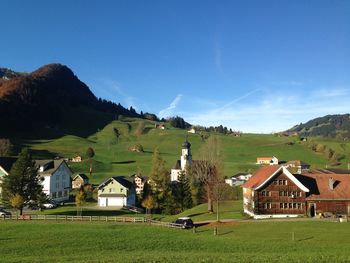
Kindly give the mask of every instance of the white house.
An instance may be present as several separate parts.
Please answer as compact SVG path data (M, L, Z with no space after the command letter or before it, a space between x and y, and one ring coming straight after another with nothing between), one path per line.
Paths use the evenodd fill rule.
M10 169L11 171L12 166L15 162L17 159L18 158L8 157L0 157L0 203L1 201L1 197L2 191L1 187L2 177L5 176L9 175Z
M116 207L131 206L135 206L136 202L136 196L134 184L127 179L123 176L116 176L107 179L98 186L98 206L103 207Z
M195 134L196 132L195 128L193 126L189 131L188 129L188 133L190 133Z
M257 164L265 164L274 165L278 165L278 159L274 156L270 157L257 157Z
M49 198L57 202L61 202L69 200L69 195L71 188L71 177L72 173L67 164L63 159L59 159L55 160L34 160L38 168L38 175L42 178L43 191Z
M171 182L175 182L178 181L178 178L181 172L185 170L186 164L191 165L192 165L192 160L191 149L190 151L191 144L186 140L182 145L182 152L180 160L177 160L176 164L175 165L171 170Z

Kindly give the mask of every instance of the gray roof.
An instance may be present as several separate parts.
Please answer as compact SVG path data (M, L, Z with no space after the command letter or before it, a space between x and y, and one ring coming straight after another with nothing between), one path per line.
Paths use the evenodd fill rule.
M111 180L114 180L118 182L125 187L129 189L132 188L134 188L134 184L128 180L126 176L114 176L107 179L98 186L98 190L99 189L103 187L108 184Z
M64 161L65 163L64 159L57 159L53 160L35 160L35 163L38 168L41 166L47 166L45 170L42 172L39 171L38 174L41 175L51 176L59 167ZM68 168L68 165L67 166Z
M178 159L172 169L177 169L177 170L181 169L181 161L179 160Z

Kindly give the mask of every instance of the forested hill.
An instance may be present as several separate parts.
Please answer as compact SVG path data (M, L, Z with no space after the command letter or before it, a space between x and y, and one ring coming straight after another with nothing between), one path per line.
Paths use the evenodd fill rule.
M303 123L299 124L288 130L285 132L292 133L297 132L301 136L305 137L306 136L315 136L332 137L336 137L340 139L350 139L350 114L344 114L342 115L329 115L322 117L316 118L307 122L303 124Z
M97 99L88 86L78 79L69 67L59 64L48 64L29 74L17 73L11 70L2 68L0 70L0 118L2 123L1 130L14 131L36 131L46 129L52 129L64 132L65 128L72 128L68 126L74 126L83 128L81 121L89 122L92 129L102 127L110 121L121 115L133 117L141 117L133 108L127 109L120 105L106 100ZM71 120L67 121L67 119L70 115ZM72 120L73 115L77 121Z

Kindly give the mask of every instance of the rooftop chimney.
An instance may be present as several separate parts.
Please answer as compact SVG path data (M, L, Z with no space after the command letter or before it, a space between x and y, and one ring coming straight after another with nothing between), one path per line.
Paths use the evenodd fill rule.
M329 179L329 186L330 190L334 190L334 187L335 181L332 177L330 178Z

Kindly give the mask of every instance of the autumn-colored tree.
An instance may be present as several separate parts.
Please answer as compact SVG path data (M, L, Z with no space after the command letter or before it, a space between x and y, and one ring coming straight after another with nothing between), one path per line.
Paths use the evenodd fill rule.
M165 166L165 161L161 157L158 148L156 148L153 154L152 161L152 166L150 175L149 180L150 187L149 191L153 198L155 203L155 208L161 211L165 208L165 203L171 192L170 187L170 177L168 172Z
M23 208L24 204L24 198L19 194L17 193L12 196L11 196L9 200L12 207L18 210L21 210Z

